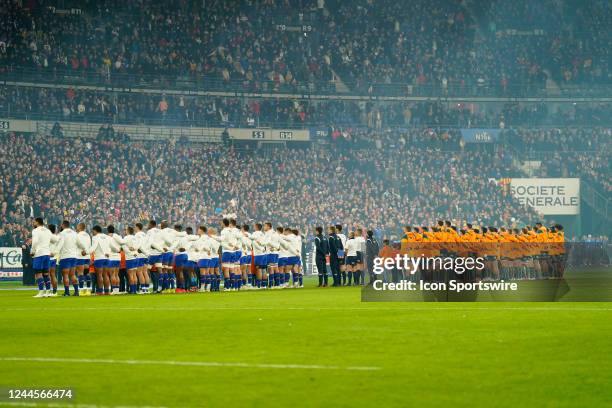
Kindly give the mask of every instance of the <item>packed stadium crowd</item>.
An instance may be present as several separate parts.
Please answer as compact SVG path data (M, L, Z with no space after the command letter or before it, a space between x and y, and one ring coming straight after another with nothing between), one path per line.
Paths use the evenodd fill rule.
M337 75L349 88L367 92L410 92L411 88L428 87L437 93L448 93L457 88L477 93L488 87L501 94L543 89L548 77L561 85L610 83L609 50L610 35L608 27L612 12L609 2L564 0L494 2L482 7L477 3L442 0L419 0L406 7L400 2L388 0L345 2L330 0L163 2L155 1L123 2L105 1L64 2L61 8L41 5L29 10L32 2L7 2L0 12L0 65L15 71L28 67L50 72L97 73L110 79L115 74L131 75L137 81L152 73L151 81L162 81L161 74L176 77L206 77L219 81L222 87L232 82L247 90L318 90L329 87L329 81Z
M499 178L514 174L508 157L485 150L462 151L450 142L442 142L432 130L421 130L410 144L402 137L393 137L393 141L375 141L361 136L344 143L316 144L307 148L292 148L263 152L211 144L191 144L174 141L152 142L58 138L36 135L6 134L1 141L3 152L0 167L4 176L1 183L2 225L27 225L27 219L35 214L57 223L65 218L92 223L120 225L149 218L166 219L192 225L218 219L222 212L235 211L243 219L269 219L310 232L313 225L335 220L349 226L364 225L380 231L396 228L408 219L427 224L437 218L481 220L491 225L532 220L534 212L520 206L500 188L489 182L488 178Z
M372 128L419 126L490 127L494 128L532 125L582 125L595 126L612 124L612 106L608 103L565 104L553 110L543 103L506 103L494 109L489 105L476 103L456 103L444 102L440 99L418 102L380 102L372 101L279 99L170 95L129 92L103 92L79 88L11 87L0 88L0 116L7 118L20 118L102 123L143 123L180 126L268 126L291 127L322 126L366 126Z

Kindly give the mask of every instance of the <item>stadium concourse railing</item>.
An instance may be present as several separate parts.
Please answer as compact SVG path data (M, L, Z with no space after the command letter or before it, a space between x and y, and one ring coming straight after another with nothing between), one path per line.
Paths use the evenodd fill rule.
M283 84L267 80L259 81L239 79L224 80L212 75L166 73L168 72L131 73L107 71L59 69L55 68L37 68L8 65L0 66L0 83L7 85L87 87L92 90L121 91L137 92L139 90L151 93L232 96L248 95L260 97L322 99L366 100L370 99L391 100L425 100L433 98L443 98L455 101L471 100L516 101L520 100L538 102L544 100L561 101L612 101L612 84L599 84L591 86L568 86L551 88L533 87L520 85L503 88L496 84L484 82L471 84L464 86L398 83L374 83L358 84L341 81L335 77L328 80L310 81L295 85Z

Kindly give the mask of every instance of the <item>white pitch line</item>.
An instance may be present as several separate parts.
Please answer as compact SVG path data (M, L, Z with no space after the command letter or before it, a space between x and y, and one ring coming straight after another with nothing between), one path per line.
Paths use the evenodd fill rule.
M162 406L127 406L123 405L119 406L115 406L90 404L77 404L58 402L31 402L19 401L21 402L12 401L10 402L0 401L0 406L25 407L36 407L59 408L167 408Z
M73 307L69 308L65 307L33 307L27 308L1 308L0 311L28 311L32 310L41 311L148 311L318 311L428 311L509 311L513 310L530 311L612 311L612 308L582 308L560 307L470 307L433 307L429 308L423 307L403 308L379 307L285 307L280 306L276 307Z
M96 364L129 365L158 365L181 366L208 367L254 368L291 369L333 370L368 371L380 370L382 367L364 366L351 366L317 365L285 364L258 363L230 362L179 361L155 360L126 360L104 359L55 358L35 357L0 357L0 361L25 362L89 363Z

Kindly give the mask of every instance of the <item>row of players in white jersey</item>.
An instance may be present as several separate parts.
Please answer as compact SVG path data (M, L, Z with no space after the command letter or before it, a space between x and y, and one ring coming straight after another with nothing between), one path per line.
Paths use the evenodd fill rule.
M68 221L62 222L59 234L55 233L55 225L45 227L41 217L34 221L31 252L33 259L32 263L39 291L36 297L57 296L56 266L60 267L64 288L64 296L70 296L70 283L74 289L73 295L80 296L129 293L146 294L151 290L160 293L178 293L197 290L203 292L220 290L222 277L224 291L247 289L287 288L293 278L293 287L303 287L303 275L301 266L302 240L297 230L279 227L273 230L271 223L255 224L253 233L248 225L237 226L235 219L223 219L222 229L218 235L215 228L198 227L196 235L190 227L183 230L179 224L171 228L163 221L158 229L156 222L151 220L146 231L140 223L127 227L124 236L117 234L113 225L108 225L105 234L100 226L93 226L91 238L82 222L73 231ZM120 270L123 252L127 274L126 292L120 292Z

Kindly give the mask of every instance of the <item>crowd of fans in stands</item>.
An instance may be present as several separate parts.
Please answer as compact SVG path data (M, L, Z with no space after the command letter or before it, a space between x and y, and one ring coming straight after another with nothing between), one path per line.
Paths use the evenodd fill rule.
M608 199L612 198L612 182L609 177L612 172L612 129L604 127L588 128L582 128L520 129L514 129L504 133L505 140L525 155L524 157L536 159L541 162L538 175L544 177L580 177L584 180L591 183Z
M393 231L407 222L428 225L440 217L496 225L530 221L535 217L532 212L520 206L499 187L488 181L488 177L502 177L512 171L509 161L488 151L462 151L458 148L442 153L436 144L437 135L413 139L423 142L409 146L401 143L373 142L365 137L356 139L354 148L333 144L314 144L311 148L268 151L241 150L216 144L190 144L170 142L131 142L54 138L9 133L0 140L4 154L0 160L0 170L4 176L0 185L1 225L6 229L21 230L32 214L43 214L48 220L56 222L64 218L92 223L123 223L152 218L179 221L189 225L217 223L222 212L235 211L242 220L272 220L277 223L298 226L309 233L314 225L332 221ZM481 166L482 161L490 163L485 170ZM447 145L454 145L450 137Z
M0 91L0 117L4 117L91 122L96 123L141 123L190 126L266 126L289 127L326 126L364 126L375 128L420 126L483 127L499 128L532 125L612 125L612 105L608 103L566 104L552 111L543 103L506 103L495 110L485 103L448 103L439 99L421 102L386 101L312 100L261 98L249 98L151 94L132 92L115 93L91 91L83 88L3 87Z
M215 78L222 88L230 82L250 91L321 91L337 76L351 89L364 92L409 93L413 89L428 88L437 94L451 93L458 88L480 93L485 87L503 95L543 89L548 77L561 86L579 84L592 85L611 82L609 44L612 7L608 1L560 0L493 2L484 7L480 3L445 0L420 0L411 2L410 7L393 0L263 0L259 1L219 0L174 2L149 0L121 2L114 0L91 0L79 2L64 2L65 10L40 4L29 10L30 2L7 1L0 11L0 65L33 68L51 72L96 73L109 78L118 74L130 75L139 80L163 81L162 76Z

